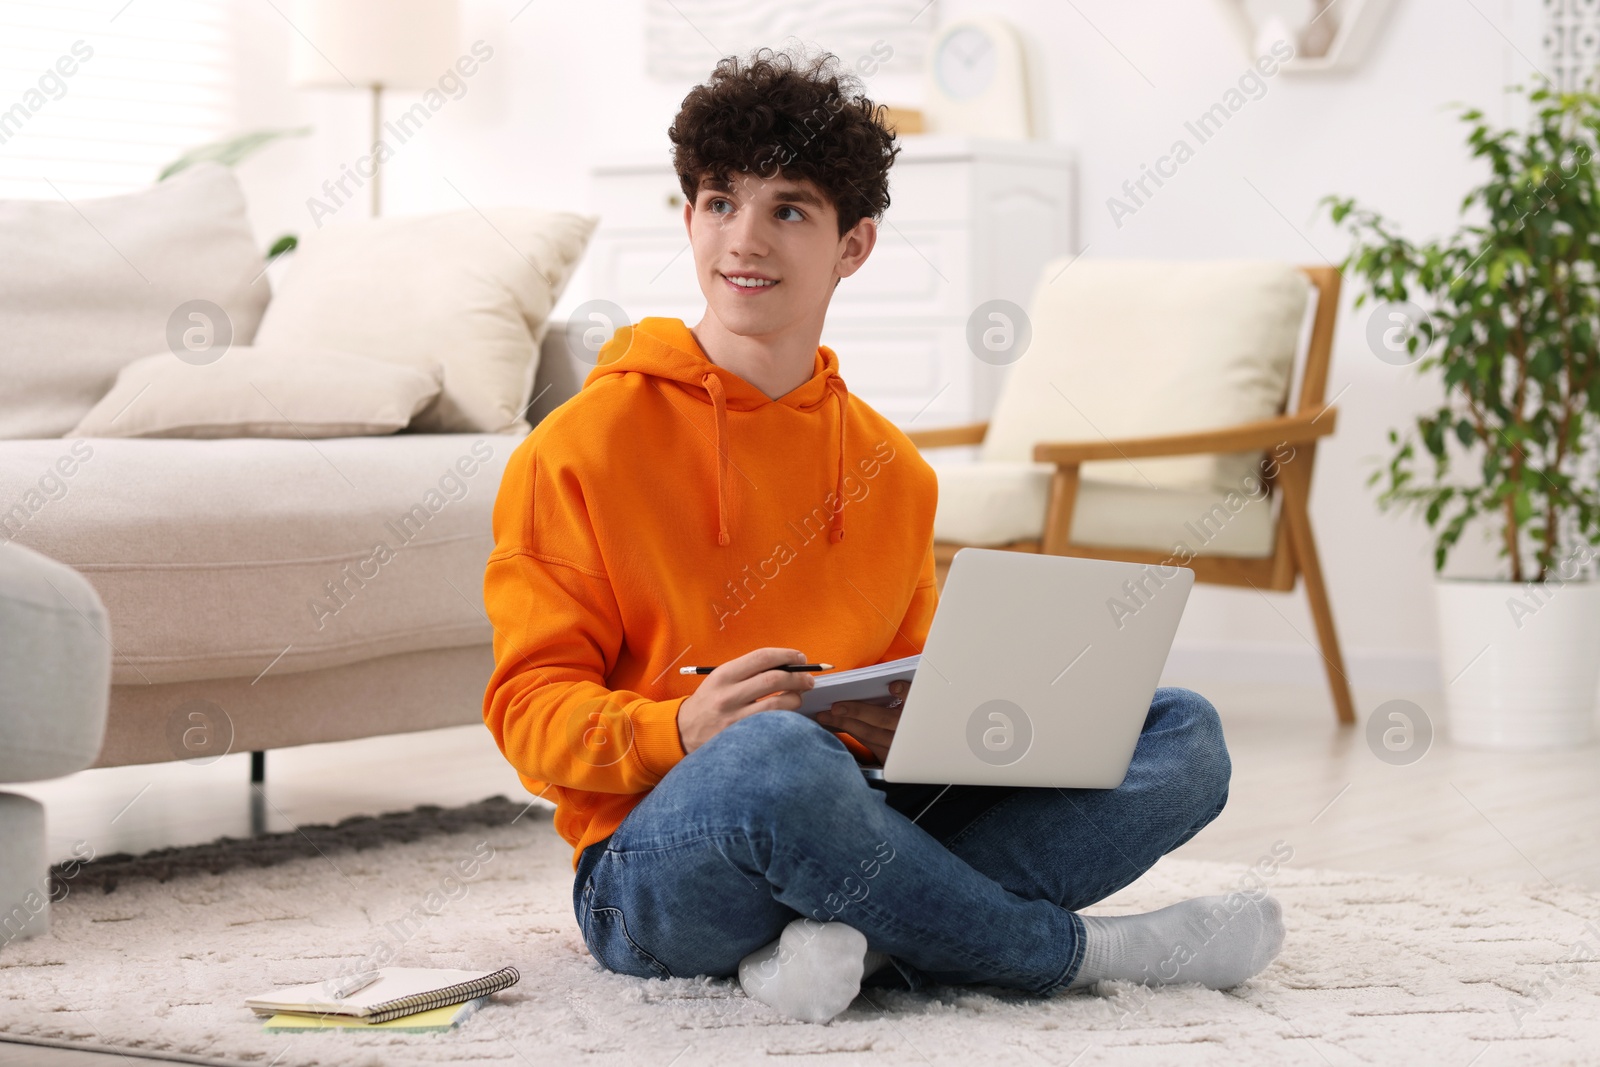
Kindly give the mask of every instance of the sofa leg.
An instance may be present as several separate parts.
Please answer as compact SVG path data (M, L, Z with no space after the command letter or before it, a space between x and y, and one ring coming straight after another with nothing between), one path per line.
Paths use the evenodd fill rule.
M251 751L251 762L250 781L254 784L264 783L265 771L265 751Z

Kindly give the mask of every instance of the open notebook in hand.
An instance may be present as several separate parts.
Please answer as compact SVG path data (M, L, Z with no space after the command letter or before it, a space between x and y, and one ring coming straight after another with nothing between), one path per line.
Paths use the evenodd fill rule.
M912 681L921 655L911 656L845 671L814 674L815 686L803 694L801 706L797 709L801 714L814 715L828 709L834 703L842 701L859 701L887 706L893 698L888 685L895 680Z

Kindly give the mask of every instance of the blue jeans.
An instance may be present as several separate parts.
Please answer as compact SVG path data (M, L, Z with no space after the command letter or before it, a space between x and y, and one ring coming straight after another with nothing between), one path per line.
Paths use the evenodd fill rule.
M893 963L867 980L869 986L904 979L905 985L985 983L1045 995L1074 978L1084 952L1084 926L1075 912L1129 884L1214 819L1226 803L1231 766L1217 712L1205 698L1185 688L1157 688L1125 782L1113 790L874 783L863 778L852 754L832 733L810 718L784 709L758 713L735 722L678 763L608 837L583 849L575 876L573 905L586 945L596 960L611 971L643 977L733 976L742 957L770 943L798 916L849 923Z

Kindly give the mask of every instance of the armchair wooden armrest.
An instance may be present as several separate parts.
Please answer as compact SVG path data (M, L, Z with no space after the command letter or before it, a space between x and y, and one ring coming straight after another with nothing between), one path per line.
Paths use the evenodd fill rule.
M938 428L920 431L907 431L906 435L919 450L940 447L981 444L985 437L989 422L980 423Z
M1282 443L1309 444L1334 432L1337 415L1336 407L1325 405L1319 408L1219 429L1118 441L1039 443L1034 448L1034 461L1057 464L1051 483L1045 528L1040 549L1048 554L1070 554L1069 534L1080 478L1080 465L1088 461L1241 452L1273 448Z
M1299 444L1311 442L1334 431L1338 410L1330 405L1318 409L1217 429L1154 437L1132 438L1115 441L1044 442L1034 445L1034 462L1052 462L1066 467L1090 461L1240 452L1271 448L1282 443Z

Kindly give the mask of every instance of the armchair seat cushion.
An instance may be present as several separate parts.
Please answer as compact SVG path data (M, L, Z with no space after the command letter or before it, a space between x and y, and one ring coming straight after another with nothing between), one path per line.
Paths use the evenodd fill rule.
M1173 552L1181 544L1191 553L1256 558L1272 554L1275 506L1270 497L1234 491L1138 486L1081 478L1069 535L1073 544L1091 548L1095 545ZM1042 538L1053 467L1052 463L983 461L935 465L939 487L934 529L935 541L990 546Z

